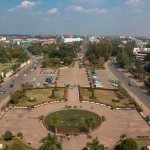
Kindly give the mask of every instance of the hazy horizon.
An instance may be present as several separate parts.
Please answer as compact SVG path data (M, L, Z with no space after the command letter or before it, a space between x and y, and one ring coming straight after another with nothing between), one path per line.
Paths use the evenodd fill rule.
M87 35L122 36L120 35L129 36L150 36L150 32L149 28L150 22L150 12L149 8L150 4L150 1L146 0L114 0L110 2L110 0L57 0L50 2L47 0L31 0L27 1L23 0L0 0L0 34L28 34L35 35L44 34L49 35L58 34L71 33L77 35Z

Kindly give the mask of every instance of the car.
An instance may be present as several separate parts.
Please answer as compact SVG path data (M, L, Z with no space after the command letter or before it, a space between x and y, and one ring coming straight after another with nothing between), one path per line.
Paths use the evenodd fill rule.
M44 81L43 86L48 87L50 86L50 83L46 82L45 83Z
M95 70L91 70L91 74L96 74Z
M14 85L12 82L9 86L9 88L12 88Z
M33 80L31 83L30 81L29 87L33 87L34 83Z
M100 84L97 84L94 86L99 87L104 87Z
M0 89L0 93L1 95L5 93L7 91L3 89L1 91Z
M107 80L112 83L114 83L116 81L112 79Z
M40 83L36 83L38 84L35 86L40 87Z
M113 87L118 87L118 84L114 83L111 83L111 85L115 86Z
M31 72L33 72L33 69L31 69Z

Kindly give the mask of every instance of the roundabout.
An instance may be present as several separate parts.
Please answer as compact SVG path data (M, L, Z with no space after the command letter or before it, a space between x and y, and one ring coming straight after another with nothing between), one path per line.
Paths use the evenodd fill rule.
M44 125L50 130L55 132L55 129L57 129L58 133L70 134L74 134L87 133L91 127L91 130L93 130L99 127L101 123L101 117L96 114L92 112L84 110L74 109L65 109L67 110L63 110L57 111L46 116L44 120ZM89 125L90 124L92 125Z

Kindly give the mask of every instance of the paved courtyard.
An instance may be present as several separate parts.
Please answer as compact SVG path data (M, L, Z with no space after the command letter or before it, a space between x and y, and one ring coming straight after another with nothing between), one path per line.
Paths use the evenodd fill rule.
M31 111L26 110L14 109L9 110L5 115L0 121L0 134L3 135L6 130L11 130L15 136L19 132L23 132L25 142L30 143L33 147L37 148L41 145L39 142L41 138L46 136L49 131L44 127L43 123L39 121L39 117L42 115L46 116L49 113L62 109L67 105L72 106L72 107L76 106L80 109L88 110L96 113L101 116L103 115L106 117L106 121L96 130L90 134L94 137L98 137L101 143L106 146L110 147L114 146L116 142L120 139L120 134L126 133L129 137L146 136L150 136L150 128L141 117L136 110L111 110L106 107L94 104L82 103L78 103L77 87L69 88L69 92L68 97L69 101L65 103L66 102L45 105L37 108ZM61 69L60 77L58 81L58 86L62 86L64 84L72 84L70 85L79 84L82 86L88 86L89 84L86 75L85 69L78 69L78 63L77 61L74 68L69 68ZM86 144L90 140L84 135L80 135L77 137L72 136L69 141L65 138L62 143L64 150L81 150ZM82 105L82 108L79 107ZM93 109L91 108L93 105Z

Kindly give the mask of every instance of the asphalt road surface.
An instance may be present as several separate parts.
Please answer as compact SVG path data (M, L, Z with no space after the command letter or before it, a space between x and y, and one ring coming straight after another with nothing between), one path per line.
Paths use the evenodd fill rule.
M1 90L3 89L7 91L5 93L0 95L0 102L2 102L4 100L9 98L10 94L14 92L15 90L19 89L22 83L27 82L31 82L33 79L39 72L40 66L41 68L42 57L31 57L31 59L29 60L31 60L30 64L26 66L19 71L15 74L13 76L9 77L6 79L5 80L1 85L0 91ZM14 85L11 89L9 86L10 85L10 81L14 80L12 81L14 81ZM34 65L36 64L36 69L34 69Z
M109 62L108 65L108 67L111 71L118 79L118 81L119 79L124 86L125 84L126 90L127 90L129 91L139 99L150 111L150 93L148 92L146 93L142 91L141 87L137 87L133 82L132 85L132 86L127 85L129 84L129 80L131 80L131 79L125 76L124 75L123 73L119 72L117 66L111 62Z

